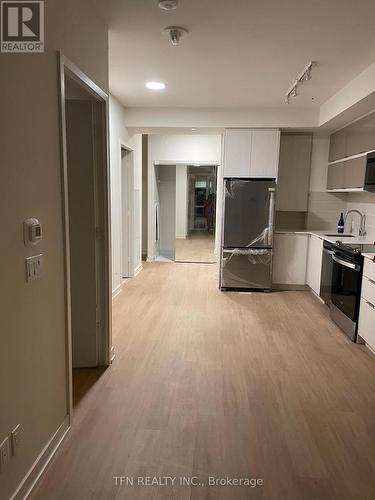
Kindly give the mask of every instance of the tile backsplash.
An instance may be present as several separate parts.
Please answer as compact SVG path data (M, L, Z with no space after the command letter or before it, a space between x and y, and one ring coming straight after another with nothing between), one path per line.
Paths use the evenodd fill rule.
M306 224L307 212L289 211L276 211L275 225L277 229L284 230L306 229Z
M367 236L375 240L375 193L365 192L360 192L358 193L353 193L347 194L347 201L346 210L356 209L365 214L366 216L366 222ZM350 221L353 217L354 225L354 229L355 233L358 233L360 220L359 216L355 214L350 214L348 217L347 225L350 229Z
M347 208L347 194L322 192L309 192L309 199L307 219L307 229L314 230L333 230L337 225L341 212L346 212Z

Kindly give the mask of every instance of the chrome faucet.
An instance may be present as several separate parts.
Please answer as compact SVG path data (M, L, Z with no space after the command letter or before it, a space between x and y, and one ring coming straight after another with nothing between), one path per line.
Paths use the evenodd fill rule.
M366 215L361 213L359 210L353 209L348 211L347 211L345 215L344 223L346 223L347 218L350 213L357 213L360 217L360 221L359 236L365 236L366 234Z

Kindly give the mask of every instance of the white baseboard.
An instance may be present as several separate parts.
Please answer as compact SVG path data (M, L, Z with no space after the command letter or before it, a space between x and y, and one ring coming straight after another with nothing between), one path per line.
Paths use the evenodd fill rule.
M64 420L55 433L50 439L43 449L14 493L11 498L11 500L24 500L29 496L44 472L50 462L59 448L70 429L69 416L67 415Z
M112 292L112 299L116 298L120 293L121 293L123 284L122 283L116 287Z
M143 267L141 263L135 268L134 273L134 277L136 277L143 269Z
M365 341L365 346L369 349L371 353L375 355L375 349L366 342Z
M154 262L155 258L153 257L147 256L146 262Z
M112 364L116 356L115 349L113 345L112 344L110 355L110 361Z

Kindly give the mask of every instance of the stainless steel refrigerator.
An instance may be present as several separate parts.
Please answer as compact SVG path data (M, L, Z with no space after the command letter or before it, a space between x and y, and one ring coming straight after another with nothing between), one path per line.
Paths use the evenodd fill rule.
M224 182L224 196L221 265L220 286L222 290L251 290L266 291L271 289L272 275L273 234L274 224L275 200L276 183L274 179L242 179L226 178Z

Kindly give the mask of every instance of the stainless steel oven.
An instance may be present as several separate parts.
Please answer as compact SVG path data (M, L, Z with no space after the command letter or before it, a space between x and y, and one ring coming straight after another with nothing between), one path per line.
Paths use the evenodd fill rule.
M332 276L331 299L331 317L350 338L355 342L356 340L362 276L363 258L361 254L353 252L351 248L346 248L338 246L334 246L334 252L332 256Z
M330 242L324 241L323 246L323 251L321 271L320 298L324 301L326 305L330 307L331 299L332 279L333 261L332 257L334 253L333 249L334 245Z

